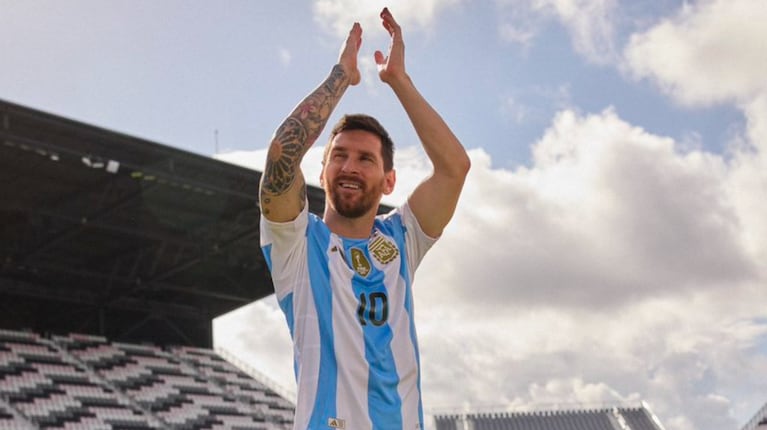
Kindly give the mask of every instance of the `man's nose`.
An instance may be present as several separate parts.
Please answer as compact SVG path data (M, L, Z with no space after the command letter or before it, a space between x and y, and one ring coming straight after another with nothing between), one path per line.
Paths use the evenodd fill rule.
M345 173L359 173L359 163L351 157L350 157L345 160L345 161L342 167L342 171Z

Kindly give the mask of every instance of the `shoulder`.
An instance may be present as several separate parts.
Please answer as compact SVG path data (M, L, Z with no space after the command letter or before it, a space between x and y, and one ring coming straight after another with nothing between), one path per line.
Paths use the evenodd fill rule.
M379 215L376 219L375 227L383 233L393 238L402 246L407 243L411 243L426 244L430 245L437 241L437 237L431 237L424 232L419 223L408 202L407 202L385 214Z
M428 237L434 240L438 239L438 237L430 237L424 233L418 220L411 208L409 202L406 201L405 203L393 209L389 212L385 214L377 216L376 221L377 226L387 228L401 229L406 232L409 231L420 236Z
M396 207L387 213L383 214L377 215L375 221L375 226L380 229L384 229L389 230L395 228L399 228L404 227L403 218L403 207L407 205Z
M329 235L329 230L327 226L321 218L315 214L309 212L306 206L295 219L284 222L278 222L272 221L262 216L260 218L260 234L262 246L269 244L291 244L306 238L316 236L325 236Z

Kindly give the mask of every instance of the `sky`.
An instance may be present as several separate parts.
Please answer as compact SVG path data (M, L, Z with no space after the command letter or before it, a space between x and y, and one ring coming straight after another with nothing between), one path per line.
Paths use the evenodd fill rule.
M413 130L389 88L377 78L372 52L388 47L388 38L376 16L387 5L404 28L407 70L417 87L450 125L470 154L473 163L455 217L417 272L415 286L416 317L421 347L423 397L427 412L526 409L646 401L668 430L739 430L767 400L767 73L767 2L760 0L424 0L182 1L0 0L0 95L2 99L261 171L269 137L292 108L328 75L352 22L362 23L361 85L349 89L330 121L347 112L366 112L379 118L396 141L397 188L384 202L397 206L431 169ZM271 296L214 321L215 343L289 391L295 389L290 339L284 318ZM324 134L307 155L302 166L310 184L317 185Z

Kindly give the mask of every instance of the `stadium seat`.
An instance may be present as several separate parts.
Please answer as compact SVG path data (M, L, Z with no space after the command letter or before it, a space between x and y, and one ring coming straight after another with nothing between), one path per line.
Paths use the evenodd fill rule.
M113 342L99 336L76 334L47 338L34 333L0 330L0 430L40 428L53 429L85 428L90 429L220 429L279 430L292 428L294 405L219 356L212 350L184 347L164 347Z

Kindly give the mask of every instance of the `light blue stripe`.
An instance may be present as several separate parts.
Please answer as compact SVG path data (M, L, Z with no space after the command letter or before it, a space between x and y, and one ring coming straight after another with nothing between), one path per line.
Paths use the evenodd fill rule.
M293 291L278 301L278 304L284 313L289 330L291 339L294 339L294 318L293 295ZM272 257L271 259L272 244L269 244L261 248L270 272L272 271ZM298 371L298 364L294 356L294 374L297 381Z
M283 312L285 316L290 333L292 339L294 339L294 316L293 297L293 293L291 292L282 299L278 301L278 303ZM297 381L298 373L298 364L294 356L294 374Z
M291 337L292 339L294 332L294 318L293 297L293 293L291 292L282 299L278 301L278 303L284 314L286 318Z
M271 256L272 244L268 244L268 245L262 247L262 252L265 258L268 267L270 272L272 271L272 260Z
M391 346L393 332L388 322L378 325L374 324L373 320L380 324L384 316L383 301L376 293L385 294L384 273L378 270L371 264L372 271L365 278L356 273L352 280L352 288L359 302L364 294L367 306L367 310L362 317L366 324L362 325L365 348L365 357L369 367L368 390L368 408L373 430L402 430L402 403L397 390L399 379ZM345 245L347 256L351 255L350 248L360 241L347 241ZM368 261L373 261L367 249L365 241L363 246L357 249L363 249Z
M320 337L320 353L319 376L315 401L309 425L310 429L322 429L327 428L327 418L337 416L337 364L335 355L333 326L332 321L332 297L327 252L330 237L330 233L326 226L311 214L310 221L307 231L307 253L310 281L318 321Z

